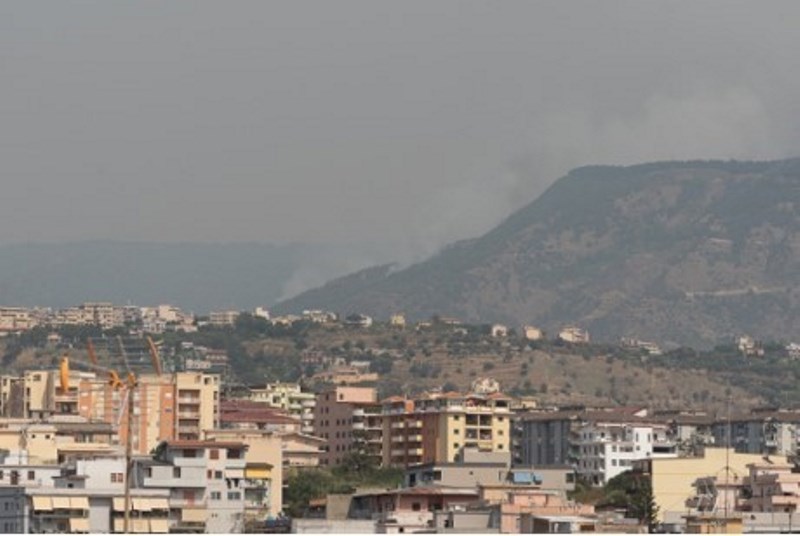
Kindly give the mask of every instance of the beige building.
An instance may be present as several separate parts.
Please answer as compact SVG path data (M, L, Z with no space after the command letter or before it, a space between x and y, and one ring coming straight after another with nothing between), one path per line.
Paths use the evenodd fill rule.
M383 461L385 465L412 465L422 463L437 463L460 461L464 449L477 449L484 452L510 453L511 440L510 429L510 398L500 393L482 394L474 393L464 394L452 393L434 393L408 400L395 397L385 401L383 409Z
M4 335L10 333L17 333L28 330L35 326L36 322L30 310L22 307L0 307L0 335Z
M574 326L566 326L558 334L559 339L565 342L579 344L590 342L590 336L587 330Z
M283 464L285 468L298 467L316 467L320 465L320 460L327 442L324 439L314 436L294 432L278 434L282 442L282 448Z
M723 474L728 466L732 478L743 480L749 473L749 465L763 462L761 454L745 454L735 452L731 449L706 447L702 457L688 458L674 458L643 460L635 463L635 468L650 475L654 499L659 508L658 517L659 521L670 523L683 523L682 517L687 513L686 501L695 495L693 486L698 479ZM788 464L785 456L770 456L771 461L778 465Z
M209 323L214 326L219 327L229 327L234 325L239 315L239 311L229 310L225 311L212 311L209 315Z

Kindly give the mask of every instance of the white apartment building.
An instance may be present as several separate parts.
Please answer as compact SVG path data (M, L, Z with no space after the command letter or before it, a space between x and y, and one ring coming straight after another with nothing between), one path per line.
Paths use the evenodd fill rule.
M244 531L245 495L246 484L245 473L245 457L246 445L237 442L207 441L174 441L162 443L158 448L153 460L142 460L137 469L137 485L145 489L170 489L169 506L171 513L169 523L171 532L235 533Z
M275 382L266 384L265 388L250 388L250 400L257 402L263 402L272 407L282 409L301 420L301 432L307 434L314 434L314 411L316 404L316 394L307 392L303 392L300 385L296 383Z
M632 468L634 461L652 458L674 458L678 456L677 443L669 437L667 425L645 425L625 423L607 423L597 422L580 427L576 430L571 447L577 473L584 477L594 485L603 485L616 476Z

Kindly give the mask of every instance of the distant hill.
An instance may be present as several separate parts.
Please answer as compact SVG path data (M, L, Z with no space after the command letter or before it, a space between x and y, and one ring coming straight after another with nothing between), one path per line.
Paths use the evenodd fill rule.
M129 302L140 305L170 303L201 313L220 308L236 308L245 309L273 303L282 298L359 267L350 260L357 257L340 248L303 245L280 246L254 243L216 244L175 243L171 244L115 242L80 242L60 244L20 244L0 247L0 305L47 306L62 307L87 301L100 300L123 304Z
M578 168L559 180L540 197L482 237L453 244L429 260L398 271L387 265L352 274L279 304L277 310L290 311L319 306L345 312L360 312L386 318L392 312L403 311L413 319L443 314L474 322L531 323L552 331L570 322L588 328L594 337L612 341L622 336L652 339L663 344L704 346L727 340L740 333L777 340L800 340L800 159L770 162L702 161L654 163L627 167L597 166Z

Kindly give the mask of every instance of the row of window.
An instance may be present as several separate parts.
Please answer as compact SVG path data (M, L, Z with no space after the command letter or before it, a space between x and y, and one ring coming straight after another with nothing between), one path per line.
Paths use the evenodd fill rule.
M231 501L236 501L241 500L241 492L237 491L228 491L227 494L227 499ZM210 500L218 501L222 500L222 493L217 491L213 491L209 493Z

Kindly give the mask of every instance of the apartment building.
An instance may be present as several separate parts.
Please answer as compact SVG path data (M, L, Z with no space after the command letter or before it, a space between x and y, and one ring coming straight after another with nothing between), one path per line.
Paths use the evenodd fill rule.
M238 442L247 446L245 453L245 477L244 488L245 516L254 519L263 519L270 516L275 517L282 511L283 464L283 441L280 434L258 430L244 430L222 429L217 430L206 431L205 435L207 440L229 443Z
M281 409L301 420L301 432L311 434L314 430L314 411L316 404L316 397L314 393L304 392L299 384L293 383L276 382L266 384L265 388L250 388L250 400L257 402L263 402L272 407Z
M378 416L379 412L377 400L377 391L373 388L361 387L337 386L321 392L316 396L316 410L314 418L314 434L327 442L326 449L319 460L322 465L335 465L339 463L350 453L360 451L364 445L362 433L366 433L368 422L366 416L368 412L374 417ZM371 434L378 433L379 425L370 429ZM372 423L377 424L374 419Z
M383 462L387 465L412 465L422 463L459 461L464 449L477 449L481 451L507 453L511 451L510 398L498 392L488 394L474 393L464 394L452 393L434 393L407 400L396 398L385 400L383 412Z
M241 532L244 527L245 499L245 459L246 445L239 442L177 440L163 443L157 448L152 459L137 460L135 468L136 487L144 489L168 489L169 532L195 532L224 533Z
M36 320L32 314L31 310L20 307L0 307L0 335L4 335L12 333L17 333L29 330L36 325Z
M47 420L55 417L80 419L113 424L115 431L111 442L124 443L127 437L128 410L127 397L133 396L134 408L132 425L134 453L147 454L164 439L200 439L204 430L218 427L219 376L214 374L194 373L178 373L171 375L142 374L137 377L137 386L131 395L127 389L114 389L105 378L96 374L71 370L67 389L63 391L57 370L34 370L16 378L7 376L0 378L0 414L27 419Z
M207 374L195 372L175 373L175 395L177 406L175 415L176 423L176 438L183 440L196 440L201 439L204 430L219 428L219 399L220 377L214 374Z
M20 486L0 486L0 532L7 534L26 533L25 512L26 503L24 489Z
M572 455L577 473L596 486L603 485L619 474L632 469L636 460L655 458L676 458L678 454L676 442L669 436L667 427L663 425L632 425L627 423L607 422L597 422L582 426L574 432L575 437L572 443Z
M722 445L730 445L736 452L771 455L794 455L800 445L800 411L780 410L773 408L755 410L749 414L736 415L729 419L721 420L714 423L712 429L715 444Z
M794 473L794 465L769 463L763 462L748 465L749 472L745 482L749 492L746 502L748 510L754 512L785 512L790 513L797 512L800 505L800 473Z
M209 315L209 322L212 326L219 327L232 327L235 323L240 313L239 311L229 310L224 311L212 311Z

